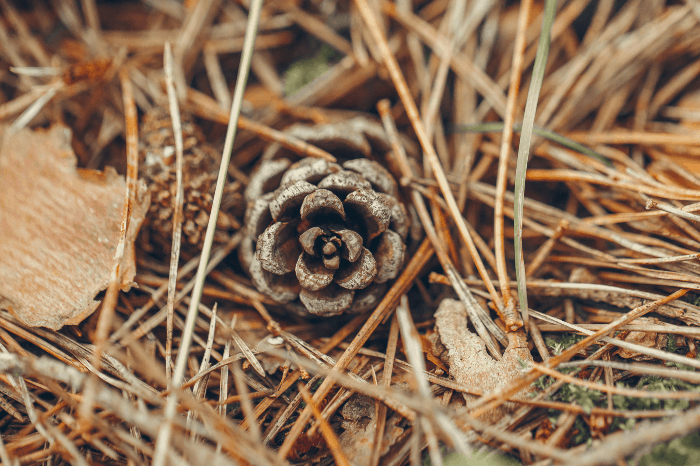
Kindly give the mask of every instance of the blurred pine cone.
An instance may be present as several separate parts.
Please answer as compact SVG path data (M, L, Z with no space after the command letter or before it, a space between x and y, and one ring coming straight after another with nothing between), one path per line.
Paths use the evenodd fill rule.
M381 126L364 118L357 118L338 124L320 125L312 127L298 125L286 131L332 152L340 163L314 158L304 158L293 164L288 158L265 160L253 174L245 194L248 205L245 219L246 235L239 248L240 259L259 291L292 310L324 316L363 312L375 306L384 294L387 281L396 277L403 266L406 239L411 224L403 204L399 201L397 183L387 169L377 162L368 159L372 152L389 148Z
M139 174L147 183L152 199L147 217L141 229L141 247L150 252L169 252L172 245L174 201L176 194L176 154L171 119L167 110L157 107L143 115L141 123ZM209 218L215 189L220 156L216 150L206 143L199 127L186 115L182 115L183 143L183 204L182 249L194 251L201 248ZM226 184L222 206L217 222L216 241L225 241L230 231L239 228L241 224L235 219L237 206L240 214L244 204L240 192L240 184L234 181Z

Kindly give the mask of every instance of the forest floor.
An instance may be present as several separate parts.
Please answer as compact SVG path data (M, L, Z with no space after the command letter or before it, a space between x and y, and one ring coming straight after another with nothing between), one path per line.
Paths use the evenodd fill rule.
M245 35L254 26L259 0L0 1L0 459L3 464L305 464L312 465L569 464L700 464L700 365L696 340L700 335L700 9L695 1L495 1L272 0L262 3L254 51ZM545 26L550 5L557 4L551 29Z

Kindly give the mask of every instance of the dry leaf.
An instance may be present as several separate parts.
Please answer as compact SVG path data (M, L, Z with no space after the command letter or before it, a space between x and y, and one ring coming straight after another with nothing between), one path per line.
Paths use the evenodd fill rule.
M632 331L624 334L623 340L627 342L647 347L665 351L669 340L669 336L665 334L647 331ZM632 358L637 361L652 361L654 358L632 350L621 348L615 353L623 358L628 359ZM657 325L664 323L658 319L654 318L641 317L634 320L634 324L644 324Z
M0 128L0 274L0 308L5 308L28 326L43 326L56 330L67 324L75 325L91 314L99 304L94 297L108 286L119 237L126 183L110 166L105 172L76 168L76 157L71 147L71 132L66 127L57 125L46 131L33 131L26 129L14 134L6 134L5 128ZM132 208L123 263L121 282L122 289L129 289L135 274L133 243L149 203L145 185L139 182L135 204Z
M448 364L450 375L458 382L490 393L522 375L523 363L533 359L527 347L526 337L521 332L509 334L510 343L499 362L489 356L482 338L468 330L466 309L460 301L446 298L441 303L435 315L436 321L436 330L439 337L439 343L444 347L444 351L439 351L443 360ZM479 419L490 423L494 422L512 410L513 406L506 404L483 416ZM468 408L477 397L463 393ZM521 392L515 397L526 397L526 392Z

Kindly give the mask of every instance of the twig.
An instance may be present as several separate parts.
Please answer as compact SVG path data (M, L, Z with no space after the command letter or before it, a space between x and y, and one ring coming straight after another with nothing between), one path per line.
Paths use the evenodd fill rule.
M628 389L588 382L562 373L537 363L531 362L527 362L531 367L542 373L564 381L567 383L587 388L590 390L597 390L602 392L616 394L624 396L639 398L672 399L700 399L700 394L689 391L680 392L670 391L652 391Z
M535 322L531 320L530 323L530 333L533 339L535 346L540 354L541 357L545 363L551 358L549 352L540 332L540 328L538 326Z
M422 268L432 256L432 249L428 240L424 240L412 259L371 315L367 318L366 323L354 338L351 344L338 360L332 370L333 376L326 378L314 395L313 399L317 403L327 395L335 383L335 376L344 370L373 332L395 306L399 299L409 288L410 284ZM278 458L285 458L311 416L310 407L303 410L295 424L287 436L283 444L278 451Z
M419 397L427 403L433 402L428 381L425 375L425 365L420 336L411 318L408 306L408 299L404 294L396 314L408 361L413 368L413 372L417 385ZM421 426L425 432L432 464L441 465L442 459L430 419L421 416ZM452 430L453 432L459 430L439 412L435 414L436 424L444 431ZM471 450L464 441L454 445L461 453L467 456L471 456Z
M462 423L511 445L561 460L566 457L564 451L556 448L546 447L536 442L528 442L514 434L505 432L478 420L471 413L467 414L463 411L457 412L444 406L435 400L417 399L396 390L388 390L380 385L376 385L358 382L343 373L332 372L314 365L308 361L299 360L309 371L328 376L332 373L334 378L345 387L379 400L394 405L402 405L428 418L434 417L435 413L443 413L455 423ZM456 439L451 437L450 442ZM451 434L448 430L445 434Z
M671 325L639 324L629 324L619 328L620 331L634 331L645 332L664 333L696 337L700 337L700 328ZM561 331L571 331L573 329L563 325L555 324L538 324L539 329L544 332ZM594 331L603 327L604 324L578 324L577 326L584 329Z
M108 333L113 325L114 313L122 275L121 267L123 258L127 232L129 228L131 213L135 201L138 170L138 128L136 107L133 98L131 83L126 70L121 70L120 77L122 88L127 136L127 166L125 198L123 208L119 239L114 258L115 262L110 277L110 282L105 297L95 333L95 349L91 361L95 371L99 371L102 363L102 354L108 341ZM96 381L91 377L86 388L81 410L81 417L88 419L92 417L92 406Z
M660 376L664 377L675 378L697 384L700 383L700 375L696 372L684 370L680 370L648 364L630 363L624 363L607 360L597 360L593 361L574 361L560 364L559 368L573 367L589 365L600 367L618 369L633 372Z
M460 211L434 148L429 140L415 103L396 60L389 47L385 38L381 32L378 21L366 0L356 0L356 4L374 39L381 51L382 57L408 116L415 131L429 165L433 172L453 218L463 239L469 250L480 274L486 283L490 283L490 279L476 248ZM489 291L494 296L494 300L500 309L500 298L491 284ZM409 172L403 175L410 176Z
M337 437L328 423L323 417L318 407L312 398L305 386L300 385L299 390L304 400L311 409L314 415L320 423L321 432L337 464L341 466L350 466L350 464L342 451Z
M262 377L267 377L264 370L260 363L255 357L253 353L245 342L237 333L234 328L234 324L232 321L231 329L231 336L233 340L236 344L241 352L257 373Z
M391 385L392 372L394 364L399 333L399 327L397 319L395 315L392 320L387 345L387 349L383 371L382 380L382 385L387 388ZM380 403L375 410L377 421L373 443L372 454L369 462L369 466L377 466L379 463L386 423L387 409L385 404Z
M673 353L652 348L609 337L602 337L601 340L607 343L636 352L664 360L671 361L679 364L683 364L698 368L700 369L700 363L695 359ZM615 322L606 325L594 332L580 327L576 325L565 322L548 315L533 311L533 315L542 320L553 322L563 325L571 329L587 335L593 335L614 324ZM620 329L619 325L616 329Z
M207 340L204 354L201 361L198 373L204 372L210 365L210 361L216 328L216 321L217 303L215 303L212 312ZM192 391L194 396L195 400L201 400L206 391L209 379L209 375L207 374L197 381ZM187 423L188 429L190 428L192 419L192 412L190 411L187 416Z
M478 333L485 343L490 353L497 359L501 358L500 352L490 337L489 332L506 346L507 342L505 335L491 320L475 299L468 287L464 286L453 264L439 239L436 231L423 200L416 190L412 190L412 197L413 202L428 237L445 272L449 278L450 282L465 306ZM403 147L399 144L395 124L388 111L388 102L386 100L378 102L378 108L399 164L404 175L410 178L413 174L409 164ZM503 306L487 274L486 286L500 310ZM484 268L484 267L478 254L474 259Z
M58 92L63 86L63 81L58 81L52 85L49 85L41 95L35 100L33 100L32 104L16 119L8 130L10 134L18 131L25 127L43 108Z
M222 417L226 417L226 401L228 397L229 387L229 365L222 365L220 374L219 397L219 405L218 407L219 413ZM231 339L227 338L225 345L224 352L222 356L223 360L229 359L230 353ZM234 327L237 316L235 313L231 320L230 328ZM217 453L221 451L222 447L221 443L217 443Z
M236 389L240 397L241 405L246 418L252 421L247 423L247 424L252 435L253 441L259 444L261 439L260 425L254 420L255 416L253 411L253 407L250 398L248 388L244 380L242 371L237 361L233 363L233 376Z
M269 127L239 115L237 123L239 129L253 132L262 139L273 142L278 142L284 147L302 156L318 157L332 162L336 162L336 158L329 153L300 139ZM230 121L230 114L220 107L214 100L202 93L188 87L187 100L188 104L192 113L207 119L224 123Z
M633 320L657 309L661 306L676 299L686 294L688 290L683 289L653 302L638 307L632 310L619 319L585 338L567 349L557 356L553 357L546 363L547 367L556 367L556 365L569 360L580 351L586 348L605 335ZM475 417L478 417L484 413L501 405L505 402L505 398L518 392L536 380L538 377L532 370L531 372L516 380L502 387L494 393L484 396L473 405L471 414Z

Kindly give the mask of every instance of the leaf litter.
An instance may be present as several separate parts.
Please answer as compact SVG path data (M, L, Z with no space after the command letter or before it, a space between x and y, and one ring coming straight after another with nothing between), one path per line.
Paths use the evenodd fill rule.
M530 320L517 309L513 239L515 151L501 120L520 130L543 11L540 4L472 5L467 2L384 3L305 2L265 5L219 223L213 261L198 309L182 390L170 388L164 363L181 343L195 266L209 214L214 175L249 6L208 1L116 4L90 1L39 4L34 10L2 1L3 66L13 71L0 73L0 120L21 133L3 135L0 181L2 232L0 270L1 315L0 454L1 460L150 464L161 426L170 426L161 397L176 391L182 415L173 417L168 462L371 464L441 463L444 447L468 454L480 448L502 450L527 463L607 464L638 456L647 447L698 430L695 413L698 321L698 206L700 182L696 169L698 15L691 4L569 1L559 6L552 29L551 50L538 105L525 197L522 229ZM408 218L405 268L372 298L366 315L314 319L302 317L259 291L235 256L245 253L243 193L258 165L311 156L333 163L349 143L392 173ZM143 161L161 157L158 173L139 164L156 200L133 204L119 285L139 287L110 295L107 309L86 320L112 278L126 184L108 166L126 171L125 147L135 155L135 121L127 119L119 97L128 81L140 116L159 114L157 130L144 132ZM184 261L174 265L169 300L172 311L166 328L167 253L176 208L171 125L163 69L163 45L173 40L173 77L185 127L193 116L195 131L186 132ZM28 170L31 151L9 151L8 144L34 146L56 144L63 158L46 149L32 154L53 168L39 174ZM391 313L407 293L415 326L401 309L401 343ZM351 134L375 127L377 110L384 127L359 139ZM66 191L75 210L54 208ZM144 214L146 220L134 255L131 249ZM17 217L17 206L26 207L33 217ZM48 249L35 248L32 237L42 238ZM28 272L31 288L16 280ZM33 256L33 267L16 265ZM661 420L674 413L677 423Z

